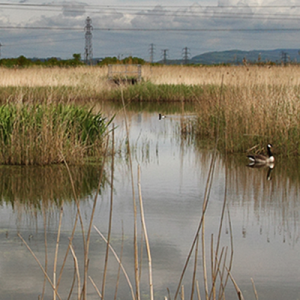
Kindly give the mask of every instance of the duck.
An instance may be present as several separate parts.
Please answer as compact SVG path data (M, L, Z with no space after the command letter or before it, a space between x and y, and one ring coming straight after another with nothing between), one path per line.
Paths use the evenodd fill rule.
M166 116L161 114L160 112L159 114L159 120L166 118Z
M272 146L273 145L269 144L267 146L267 150L268 156L260 154L256 155L248 155L249 161L250 161L249 166L258 165L267 165L274 164L275 160L275 159L271 151Z

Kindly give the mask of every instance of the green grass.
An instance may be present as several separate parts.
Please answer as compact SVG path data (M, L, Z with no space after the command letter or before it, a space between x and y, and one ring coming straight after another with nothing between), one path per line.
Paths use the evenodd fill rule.
M203 90L202 86L198 85L186 85L182 84L178 85L172 84L154 84L150 82L141 82L143 83L132 85L127 86L123 90L123 96L126 103L129 102L179 102L177 101L191 102L196 101L199 96L203 94ZM117 101L122 101L122 96L121 89L115 89L110 92L108 96L108 100Z
M40 105L13 105L4 105L0 107L0 133L1 145L0 164L25 165L44 165L56 163L61 163L65 160L70 164L83 163L90 157L97 158L101 158L103 147L105 133L110 122L105 119L101 113L94 114L91 109L77 106L60 104L56 105L52 104L48 105L44 104Z

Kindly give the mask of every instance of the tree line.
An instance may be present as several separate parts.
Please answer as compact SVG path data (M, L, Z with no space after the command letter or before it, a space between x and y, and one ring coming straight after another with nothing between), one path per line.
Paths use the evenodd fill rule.
M81 54L73 54L73 58L64 60L59 58L53 57L45 59L31 58L27 58L22 55L17 58L6 58L0 59L0 66L5 67L11 68L20 67L41 66L50 67L73 67L82 66L86 64L81 58ZM143 64L147 63L142 59L137 57L131 57L131 56L123 59L119 59L116 57L107 57L103 59L97 61L93 61L93 65L97 65L101 66L111 64Z

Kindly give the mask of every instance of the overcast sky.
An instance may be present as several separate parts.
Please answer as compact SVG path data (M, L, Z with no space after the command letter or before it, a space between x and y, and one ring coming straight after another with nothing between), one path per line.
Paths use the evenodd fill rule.
M120 56L118 57L135 56L150 60L150 44L154 44L154 61L161 60L163 49L168 49L168 59L175 59L182 58L184 48L187 47L189 56L192 57L205 52L237 49L242 50L264 50L282 48L300 48L300 0L275 1L261 0L213 0L209 1L201 0L197 1L181 0L156 1L146 0L122 0L98 1L94 0L72 1L58 1L54 0L50 2L22 0L18 1L0 2L0 29L1 57L17 57L21 55L28 57L52 57L71 58L74 53L80 53L84 59L85 37L84 29L86 18L90 17L92 21L92 41L93 57Z

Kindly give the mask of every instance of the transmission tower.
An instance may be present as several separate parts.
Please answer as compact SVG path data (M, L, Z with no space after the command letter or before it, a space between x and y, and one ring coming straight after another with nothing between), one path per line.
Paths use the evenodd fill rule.
M281 54L282 61L285 66L287 64L288 56L286 52L282 51Z
M91 32L93 29L92 24L91 26L92 21L90 17L87 17L86 22L85 20L86 25L84 29L85 31L85 60L86 64L92 64L93 55L92 42L92 32Z
M184 64L187 64L189 61L190 52L188 47L184 47L182 51L183 59Z
M167 62L168 49L163 49L162 51L163 59L163 63L166 64Z
M153 63L154 60L155 46L153 43L151 43L149 48L150 58L150 63Z

